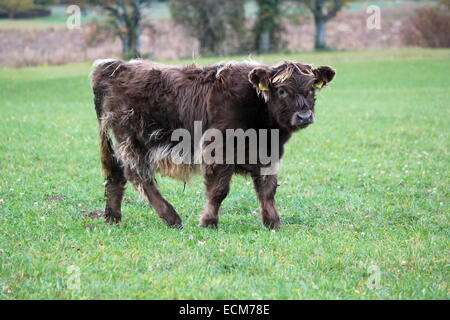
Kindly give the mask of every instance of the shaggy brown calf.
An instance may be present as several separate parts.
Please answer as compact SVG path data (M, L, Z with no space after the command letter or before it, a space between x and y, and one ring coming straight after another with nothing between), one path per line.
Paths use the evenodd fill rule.
M169 226L181 226L182 220L173 207L159 192L154 177L156 172L187 181L191 173L199 170L204 174L207 202L199 224L204 227L217 227L219 207L229 191L231 177L235 173L248 174L252 177L261 207L263 224L271 229L280 227L280 216L275 208L275 194L277 186L276 170L264 173L264 168L273 168L283 154L283 146L295 131L306 127L314 121L315 92L333 79L335 72L330 66L315 67L300 63L286 62L273 66L251 63L232 63L200 67L193 65L182 67L169 66L143 61L104 60L96 62L92 77L96 111L100 126L101 160L106 178L106 205L105 214L108 221L117 222L121 221L121 205L126 183L130 181ZM219 142L219 135L209 140L203 135L200 141L201 153L195 152L199 140L191 137L188 155L173 154L178 142L173 135L180 128L196 137L196 123L200 125L201 133L213 129L215 133L224 133L231 129L242 129L244 145L240 147ZM265 132L276 132L275 138L262 146L263 139L259 136L251 142L251 134L246 134L249 129ZM250 152L255 149L260 152L261 147L269 150L268 155L278 154L270 162L264 161L258 151L252 162ZM200 160L205 158L205 148L216 142L215 148L210 154L215 160L211 162ZM236 135L226 140L235 142L240 138ZM243 161L235 161L244 153Z

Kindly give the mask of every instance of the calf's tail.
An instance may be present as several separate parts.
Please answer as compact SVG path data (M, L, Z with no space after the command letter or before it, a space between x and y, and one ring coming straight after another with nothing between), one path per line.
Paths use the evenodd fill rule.
M123 169L115 156L112 140L108 133L111 128L111 119L108 115L113 114L104 111L105 107L104 103L104 99L108 92L110 74L107 74L109 68L118 68L121 62L118 60L107 60L109 61L95 62L92 77L92 83L94 98L95 108L99 125L100 147L100 151L102 167L105 177L106 182L105 187L105 197L106 201L105 210L105 217L107 221L118 223L121 219L121 204L125 190L126 180Z
M110 125L108 119L103 110L103 104L107 86L106 79L111 75L107 73L109 69L113 69L122 62L119 60L112 60L98 60L94 63L92 75L92 85L94 96L95 109L99 125L100 147L100 153L102 166L107 182L111 179L115 179L123 180L123 176L122 169L118 161L114 155L113 142L108 132L110 128Z

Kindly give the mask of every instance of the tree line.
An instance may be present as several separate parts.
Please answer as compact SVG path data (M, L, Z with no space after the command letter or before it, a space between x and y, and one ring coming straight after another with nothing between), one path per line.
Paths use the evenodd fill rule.
M248 26L245 14L245 5L247 0L167 0L173 20L178 24L183 25L190 35L198 40L200 45L200 54L205 55L218 54L221 46L227 39L234 38L239 44L236 50L257 52L262 53L274 52L280 49L283 29L281 20L284 15L283 4L288 3L301 5L312 14L315 25L315 49L326 49L326 23L336 15L349 0L253 0L257 8L256 16L252 25ZM157 0L0 0L0 8L12 12L36 5L53 4L59 2L70 4L76 4L83 8L90 7L100 8L108 17L106 21L112 29L115 35L121 39L123 56L127 58L140 57L140 37L142 21L151 8L152 3Z

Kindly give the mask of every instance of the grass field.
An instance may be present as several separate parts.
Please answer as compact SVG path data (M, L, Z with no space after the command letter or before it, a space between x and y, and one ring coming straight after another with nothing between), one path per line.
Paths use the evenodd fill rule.
M317 98L317 123L296 135L289 143L281 168L278 207L282 215L283 227L275 233L264 228L258 216L258 204L249 180L237 176L233 181L231 193L223 204L219 230L207 230L197 227L204 200L201 177L197 177L183 192L183 185L168 178L158 178L162 192L174 204L184 221L184 230L168 229L148 206L139 200L135 191L129 186L123 208L124 220L119 227L86 217L91 210L103 208L102 178L98 156L97 125L88 78L89 64L0 70L0 299L42 298L47 299L139 298L160 299L235 299L449 299L449 190L450 50L403 49L371 52L337 52L263 56L258 58L265 62L293 59L316 64L329 64L337 68L336 80ZM73 280L69 265L80 269L80 289L71 289L68 283ZM229 58L198 60L202 64Z

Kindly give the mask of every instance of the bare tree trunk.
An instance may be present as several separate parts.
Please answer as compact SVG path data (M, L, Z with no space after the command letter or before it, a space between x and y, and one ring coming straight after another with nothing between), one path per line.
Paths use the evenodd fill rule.
M276 47L278 42L274 35L276 31L280 28L279 21L278 21L280 14L280 0L257 0L258 8L258 14L257 21L254 28L255 37L255 41L254 48L260 53L267 53L273 51Z
M342 7L342 0L333 0L332 6L330 7L326 0L315 0L312 6L308 6L312 12L314 17L315 27L316 32L315 35L315 49L317 50L326 49L326 23L331 19L335 17L337 13Z
M137 0L132 0L132 6L133 10L130 19L130 26L131 26L129 31L131 39L130 52L132 54L132 58L141 58L140 49L140 43L141 21L141 8Z
M144 2L140 0L131 0L128 4L123 0L117 0L111 3L106 3L99 1L94 1L94 3L108 11L111 16L115 18L114 26L116 29L116 34L120 37L122 44L122 54L124 59L141 58L140 52L141 10Z
M214 24L211 17L206 14L203 17L204 21L206 21L201 24L205 26L199 37L200 51L201 55L206 55L217 54L218 47L221 39L217 39L213 28Z
M135 34L134 39L135 39L133 48L135 57L141 57L140 49L141 45L140 38L141 28L139 23L135 28Z
M140 29L141 28L137 27L130 26L125 34L123 39L122 40L122 53L124 58L127 59L141 58L140 49Z
M270 52L271 48L270 30L266 29L267 30L262 31L259 36L258 47L258 52L262 53L266 53Z
M315 22L315 30L316 28L315 37L315 48L316 50L325 49L326 47L326 43L325 39L326 33L326 22L324 18L323 17L315 16L314 20Z
M128 59L130 54L130 42L128 34L125 34L121 36L122 50L122 57L126 59Z
M139 58L141 57L140 50L140 38L139 40L140 35L139 28L133 28L135 29L127 30L127 31L122 38L122 54L124 59L130 59Z

